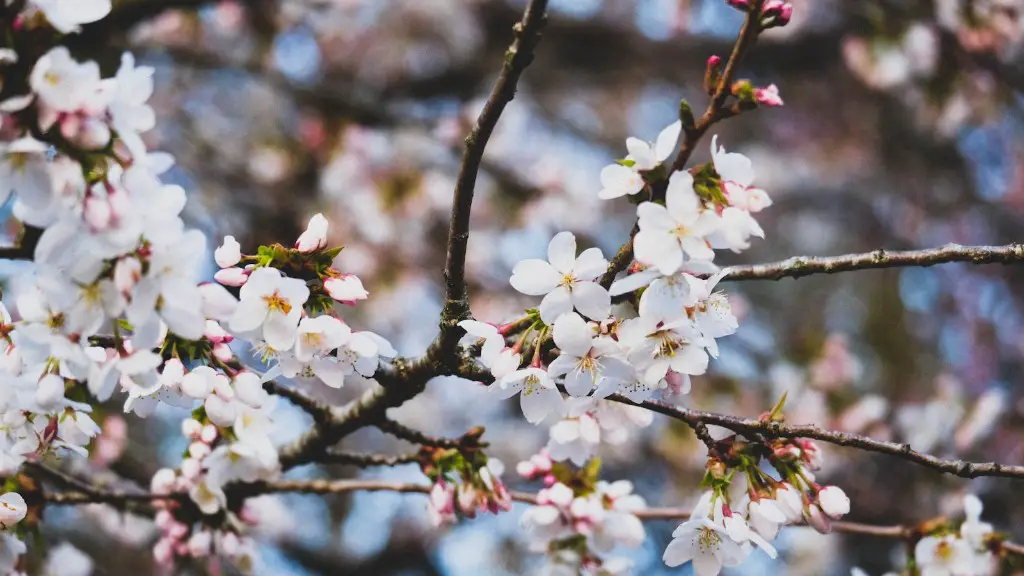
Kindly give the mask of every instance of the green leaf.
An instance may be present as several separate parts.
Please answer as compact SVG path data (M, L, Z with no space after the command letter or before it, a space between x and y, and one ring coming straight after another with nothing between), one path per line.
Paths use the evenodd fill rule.
M770 413L769 420L772 421L780 421L784 420L784 416L782 413L786 401L788 396L788 392L786 390L780 398Z
M617 159L614 163L627 167L632 168L637 163L633 160L625 159Z

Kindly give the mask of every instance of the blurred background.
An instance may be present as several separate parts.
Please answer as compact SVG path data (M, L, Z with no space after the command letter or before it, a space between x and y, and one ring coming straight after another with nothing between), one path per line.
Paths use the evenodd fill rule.
M179 161L171 176L191 194L186 220L210 234L212 251L224 234L234 234L249 253L260 243L293 242L316 211L329 217L332 243L346 245L338 264L361 277L372 297L345 315L350 325L389 337L403 356L420 354L435 334L448 217L461 143L493 81L525 2L498 0L115 0L113 13L72 40L80 58L93 57L112 75L124 49L156 69L158 127L146 137L150 147L171 152ZM1019 241L1024 215L1024 62L1019 58L1024 31L1020 0L796 0L792 24L767 33L741 68L740 77L779 85L786 107L756 111L715 127L722 145L749 156L775 205L758 215L767 237L741 256L720 253L720 264L753 263L805 255ZM697 379L684 405L754 417L788 390L788 419L910 442L921 451L1008 463L1022 462L1024 342L1020 298L1024 268L954 264L934 268L874 271L764 283L724 283L741 324L708 375ZM514 293L507 282L515 261L542 255L552 234L571 229L583 246L600 246L609 258L628 234L636 211L626 202L598 201L600 167L624 155L627 135L650 140L675 118L681 96L703 111L702 76L708 56L728 53L742 17L722 0L551 0L550 21L536 55L487 150L473 213L468 269L476 318L496 322L510 319L537 301ZM341 497L263 497L254 508L261 521L261 573L284 575L495 575L535 573L539 558L526 552L516 527L520 508L437 532L426 523L425 500L417 495L365 494ZM1024 539L1024 499L1009 480L954 480L891 458L827 446L822 479L840 484L855 502L850 520L883 524L911 523L958 511L965 490L979 494L986 506L985 520ZM433 434L456 435L483 423L495 455L512 467L547 443L547 429L529 426L515 405L500 403L466 380L437 379L423 396L392 412L396 419ZM620 446L602 446L605 479L631 479L651 506L693 504L706 452L688 430L658 417ZM842 535L823 537L798 527L782 532L779 562L757 553L731 574L839 575L855 564L876 575L898 565L903 546L893 541ZM149 522L97 508L48 510L47 538L70 541L97 559L97 575L151 574ZM166 412L148 420L128 419L128 446L103 455L116 472L143 485L160 465L177 465L184 444L176 430L182 415ZM668 574L659 558L676 523L650 522L645 548L633 553L640 574ZM390 469L302 468L292 476L373 477L424 482L415 464ZM345 440L345 449L403 454L413 447L369 429ZM312 424L283 401L275 414L282 444ZM355 382L338 391L312 385L310 394L341 404L362 392ZM708 161L707 139L690 164ZM119 407L112 405L107 426L117 428ZM514 489L538 488L508 476Z

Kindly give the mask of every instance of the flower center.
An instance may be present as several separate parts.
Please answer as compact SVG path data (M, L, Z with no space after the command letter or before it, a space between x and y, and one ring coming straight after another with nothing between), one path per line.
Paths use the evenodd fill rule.
M577 372L589 372L596 377L596 375L599 365L595 358L591 357L588 352L588 355L581 357L577 363L576 368Z
M701 551L706 552L717 550L720 545L721 539L718 533L712 529L707 527L703 527L698 530L696 539Z
M45 81L50 85L54 87L58 86L61 82L61 77L53 72L46 72L44 76Z
M936 556L943 560L950 560L953 555L953 547L946 541L944 541L939 543L936 549Z
M681 347L684 342L673 333L669 331L662 331L651 336L661 340L656 351L656 356L665 357L674 357L677 350Z
M291 304L279 294L276 290L273 294L264 296L262 297L270 310L276 310L281 312L286 315L289 314L292 308Z
M307 345L311 347L318 348L320 347L323 341L322 333L317 333L307 333L303 335L304 340Z
M524 383L523 394L529 395L535 393L540 381L539 377L532 375L530 375L525 378Z
M565 286L567 289L571 290L574 284L575 280L574 276L571 274L565 274L562 279L561 285Z

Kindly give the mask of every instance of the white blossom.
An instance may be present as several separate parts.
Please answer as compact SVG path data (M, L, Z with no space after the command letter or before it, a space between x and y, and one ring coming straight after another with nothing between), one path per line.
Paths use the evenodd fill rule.
M591 248L576 256L576 240L571 232L562 232L553 237L548 246L548 261L536 259L523 260L515 266L510 282L515 289L525 294L535 296L545 295L539 308L542 321L552 325L558 317L575 309L589 318L603 321L610 313L610 297L607 291L595 281L607 269L607 262L598 248Z

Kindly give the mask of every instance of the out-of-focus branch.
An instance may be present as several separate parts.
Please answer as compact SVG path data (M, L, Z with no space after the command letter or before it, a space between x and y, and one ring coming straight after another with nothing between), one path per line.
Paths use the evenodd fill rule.
M441 337L441 349L444 354L451 354L455 349L458 322L469 315L468 291L465 280L465 263L468 244L470 217L476 181L486 145L505 107L514 98L518 81L523 72L533 59L533 54L546 20L547 0L530 0L521 20L514 28L516 39L506 53L504 65L471 133L466 139L466 145L456 183L453 199L451 220L448 237L445 270L445 288L446 298L440 321Z
M424 446L446 448L455 448L466 445L466 439L471 438L478 438L480 435L468 435L460 439L452 439L432 437L389 418L386 418L373 424L383 432L412 443Z
M327 404L310 397L304 393L297 389L285 386L272 380L263 384L264 390L269 393L275 395L285 398L295 405L307 412L313 417L315 423L319 425L329 421L332 416L332 408Z
M279 493L317 494L323 495L378 491L402 493L430 494L432 485L357 479L359 480L318 480L263 482L242 485L246 496ZM44 501L51 504L72 505L91 503L103 503L123 507L134 502L188 498L183 494L160 495L154 494L132 495L94 491L90 494L71 492L45 494ZM911 526L898 525L888 526L839 521L831 523L832 532L849 533L913 541L921 537L920 531ZM662 520L686 520L691 516L688 508L650 508L633 513L640 519L649 521ZM513 501L531 505L537 505L536 495L522 492L510 492ZM1001 549L1007 553L1024 554L1024 546L1010 542L1000 542Z
M35 249L42 235L43 229L25 225L14 246L10 246L0 247L0 259L9 260L29 260L33 259Z
M369 454L330 452L320 460L325 463L348 465L365 468L379 466L394 466L418 462L420 457L418 454L410 454L393 456L377 454Z
M829 257L797 256L779 262L731 267L726 279L731 281L750 280L778 280L784 278L796 278L816 274L828 274L861 270L900 267L926 267L944 263L961 262L976 264L1000 263L1005 264L1024 262L1024 245L1015 243L1002 246L962 246L955 243L932 249L902 251L877 250L872 252Z

